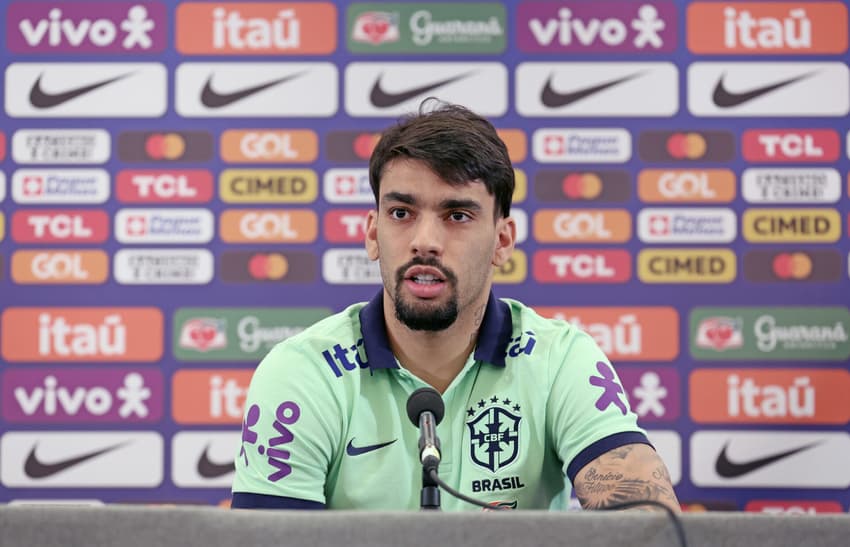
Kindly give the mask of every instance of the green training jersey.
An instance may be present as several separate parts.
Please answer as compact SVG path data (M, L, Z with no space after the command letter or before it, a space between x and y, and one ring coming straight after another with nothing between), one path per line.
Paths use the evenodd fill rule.
M268 495L317 502L333 509L419 509L422 474L418 446L419 431L407 417L406 402L411 393L427 384L399 365L389 347L383 315L383 296L380 292L371 302L355 304L275 346L256 368L247 395L240 447L235 461L234 495ZM445 415L436 430L441 443L440 477L455 489L488 503L520 509L564 509L569 500L570 482L584 465L612 448L635 442L650 444L629 408L626 394L610 362L589 335L563 321L544 318L516 300L496 299L491 293L473 354L443 395ZM443 492L443 510L480 510Z

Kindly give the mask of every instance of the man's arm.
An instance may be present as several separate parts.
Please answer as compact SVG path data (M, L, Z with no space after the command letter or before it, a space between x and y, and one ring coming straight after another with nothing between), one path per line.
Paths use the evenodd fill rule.
M575 493L584 509L602 509L622 503L649 500L662 503L675 511L680 511L680 506L673 489L668 471L663 461L652 447L645 444L636 443L621 446L608 451L585 465L576 475L574 481ZM654 506L646 504L635 509L651 510Z

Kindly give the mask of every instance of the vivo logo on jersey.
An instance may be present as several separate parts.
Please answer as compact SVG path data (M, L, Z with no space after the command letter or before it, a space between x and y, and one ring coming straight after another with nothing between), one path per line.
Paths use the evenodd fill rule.
M40 52L81 54L86 53L135 54L161 52L167 45L167 14L165 4L149 0L143 3L71 1L57 5L47 2L20 2L10 4L7 12L6 33L6 45L12 52L28 54Z
M153 170L125 170L118 172L116 180L116 196L119 201L127 203L204 203L212 200L213 190L213 176L208 170L199 169L183 170Z
M539 251L534 254L533 263L533 272L535 280L542 283L622 283L631 278L631 258L627 250L598 250L588 249L579 251Z
M774 130L766 129L752 129L744 132L742 139L742 151L745 160L753 162L783 162L824 163L836 161L840 154L840 137L836 131L829 129L778 129Z
M109 218L106 212L99 210L41 210L20 210L13 213L11 230L13 240L19 243L99 243L107 239L109 232Z
M331 243L359 243L364 241L365 235L365 222L368 214L368 210L347 209L335 209L327 212L323 219L323 231L325 239Z

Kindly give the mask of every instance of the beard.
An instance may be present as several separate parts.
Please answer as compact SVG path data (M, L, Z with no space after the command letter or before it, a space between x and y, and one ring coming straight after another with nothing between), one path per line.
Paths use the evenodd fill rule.
M459 309L457 289L457 279L454 273L444 267L433 257L425 258L416 257L397 270L394 299L395 315L398 320L412 330L429 331L433 332L445 330L455 322L458 316ZM417 305L407 302L403 299L402 292L405 272L414 265L419 265L433 267L439 270L450 287L448 301L443 304L421 304Z

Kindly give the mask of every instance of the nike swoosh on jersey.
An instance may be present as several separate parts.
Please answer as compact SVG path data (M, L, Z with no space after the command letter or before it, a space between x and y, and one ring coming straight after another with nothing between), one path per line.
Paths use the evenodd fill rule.
M715 105L721 108L728 108L740 105L759 97L807 78L815 74L815 72L811 72L772 84L741 92L731 92L726 89L724 82L725 74L722 75L714 89L712 98Z
M356 456L371 452L390 445L397 441L397 438L387 442L359 447L355 447L353 444L354 438L352 438L349 442L346 448L346 453L350 456Z
M70 89L57 93L49 93L44 91L41 87L42 73L34 83L30 91L29 100L33 107L43 109L58 106L80 96L124 78L133 73L127 73L112 78L84 86Z
M232 472L235 470L235 465L233 461L223 464L217 463L210 460L208 453L209 445L207 445L197 463L197 470L200 475L205 478L216 478Z
M298 78L307 72L301 72L293 74L254 86L227 93L221 93L214 91L211 84L213 77L212 73L208 78L201 93L201 101L203 105L209 108L220 108L244 99L250 96L282 83Z
M381 86L382 75L378 77L373 86L370 93L370 100L375 107L384 108L395 106L414 97L469 76L471 73L456 76L414 88L398 92L386 92Z
M49 477L67 469L106 453L114 450L126 444L126 441L118 444L85 454L71 458L50 463L45 463L39 460L35 453L38 444L33 446L25 462L24 469L25 474L31 478L37 479Z
M541 93L541 100L545 107L556 108L566 106L592 95L625 82L641 76L644 72L639 72L627 76L596 85L565 93L558 92L552 86L552 80L553 76L550 75Z
M730 461L727 455L728 442L724 446L715 463L715 470L721 477L728 478L734 478L739 477L813 447L820 443L813 443L786 451L743 462L734 462Z

